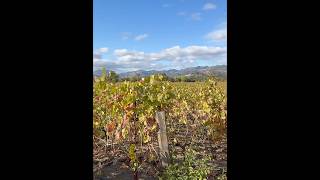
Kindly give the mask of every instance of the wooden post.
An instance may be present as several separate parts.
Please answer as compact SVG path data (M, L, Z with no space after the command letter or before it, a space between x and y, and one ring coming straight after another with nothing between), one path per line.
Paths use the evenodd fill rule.
M166 131L165 117L165 113L162 111L158 112L156 112L156 114L155 118L159 126L158 137L159 146L160 150L160 156L161 162L163 167L166 167L168 164L169 152L168 147L168 143Z

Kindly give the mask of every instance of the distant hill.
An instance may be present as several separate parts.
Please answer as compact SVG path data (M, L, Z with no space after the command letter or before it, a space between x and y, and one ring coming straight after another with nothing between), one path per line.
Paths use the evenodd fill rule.
M102 70L100 69L93 72L94 77L95 76L101 76L102 74ZM107 70L106 69L106 73L109 73L111 71Z
M194 75L199 76L206 76L213 75L220 78L225 79L227 78L227 65L219 65L215 66L200 66L187 68L179 70L173 69L160 71L152 70L148 71L142 70L135 71L122 73L119 74L120 78L136 77L137 76L142 77L149 76L155 74L162 73L160 74L165 74L170 77L185 76L190 76ZM96 70L98 71L94 71L94 76L100 76L101 74L101 70ZM107 72L109 72L108 69Z

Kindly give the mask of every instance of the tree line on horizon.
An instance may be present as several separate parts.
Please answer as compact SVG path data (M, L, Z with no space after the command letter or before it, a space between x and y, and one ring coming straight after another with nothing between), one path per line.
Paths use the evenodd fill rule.
M205 81L211 78L215 78L217 80L225 80L212 74L208 75L200 74L192 74L188 76L184 75L179 75L172 77L170 77L164 73L159 73L154 75L162 75L164 81L177 82L198 82ZM139 81L143 78L147 80L151 76L141 76L139 75L130 77L126 77L120 78L120 76L114 71L110 70L108 74L105 68L102 68L101 78L102 77L104 77L108 82L112 82L112 83L128 81L133 82Z

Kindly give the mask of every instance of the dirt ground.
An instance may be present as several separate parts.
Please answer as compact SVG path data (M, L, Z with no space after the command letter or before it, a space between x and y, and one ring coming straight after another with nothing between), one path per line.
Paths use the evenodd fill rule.
M191 145L200 155L209 155L213 158L209 165L212 165L214 169L211 174L209 179L214 179L222 173L227 171L227 137L223 137L221 141L214 142L210 140L203 138L206 135L191 138L192 134L193 135L197 133L185 130L185 127L179 127L180 131L181 132L175 131L172 134L168 133L169 150L173 153L177 155L178 159L183 159L184 157L183 153L185 148ZM117 180L133 180L133 174L129 166L130 160L126 153L123 151L116 151L116 153L112 153L108 150L107 156L107 160L101 166L100 170L94 173L95 175L94 180ZM139 162L142 162L139 170L138 177L141 180L147 180L158 179L158 175L160 172L161 167L159 161L148 161L147 152L145 149L143 152L139 152L138 155ZM159 153L159 148L157 144L157 141L153 141L154 150ZM173 138L177 138L180 143L176 144L173 143ZM120 146L124 149L128 149L128 147Z
M95 173L94 180L133 180L133 174L129 166L129 158L122 156L122 158L114 158L114 160L104 166L99 172ZM227 146L226 141L214 145L203 147L199 146L199 150L202 149L207 153L211 152L214 156L214 160L211 162L214 167L214 170L211 175L209 179L215 179L218 175L222 173L222 171L227 169ZM159 162L156 164L152 164L145 162L140 169L138 176L139 180L149 180L158 179L156 171L158 170L159 166ZM178 146L174 147L178 152L182 149Z

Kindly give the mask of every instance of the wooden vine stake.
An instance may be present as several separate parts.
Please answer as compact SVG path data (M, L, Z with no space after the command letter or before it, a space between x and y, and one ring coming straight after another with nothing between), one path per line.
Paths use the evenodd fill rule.
M168 166L169 155L168 144L167 136L166 131L165 117L165 113L162 111L158 112L156 112L156 114L155 118L159 126L158 137L159 146L160 150L160 157L162 166L164 167Z

